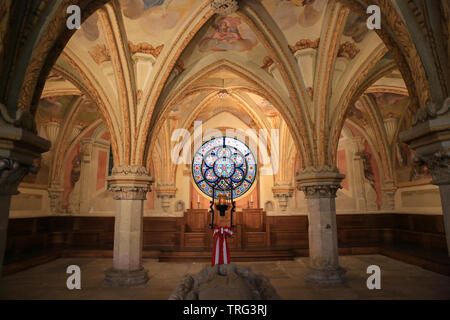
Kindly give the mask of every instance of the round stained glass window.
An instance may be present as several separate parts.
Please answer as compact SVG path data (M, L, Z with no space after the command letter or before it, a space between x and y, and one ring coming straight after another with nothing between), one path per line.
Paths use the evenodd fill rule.
M233 198L237 198L245 194L253 184L255 180L257 168L255 158L249 148L242 142L234 138L224 137L220 137L211 140L207 142L195 153L192 166L193 176L195 182L202 192L212 198L214 188L215 198L220 194L226 194L226 191L233 190Z

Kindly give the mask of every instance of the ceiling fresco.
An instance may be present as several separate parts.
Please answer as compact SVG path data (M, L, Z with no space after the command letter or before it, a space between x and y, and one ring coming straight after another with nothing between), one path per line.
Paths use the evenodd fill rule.
M305 1L301 0L263 0L262 3L267 10L271 15L273 19L286 36L287 40L295 43L298 39L300 33L304 38L315 39L320 36L321 26L324 10L327 4L327 0L309 0ZM297 32L302 29L301 33Z
M54 97L64 90L86 96L72 120L73 124L85 128L104 119L113 143L112 149L123 163L140 161L150 163L152 148L158 145L162 153L170 149L170 132L179 127L191 130L194 121L204 121L232 127L232 121L251 129L281 129L283 138L288 139L304 163L313 160L306 158L308 148L324 152L325 147L320 150L314 144L324 140L322 132L329 132L328 142L337 145L340 134L339 123L344 123L346 116L359 126L369 127L369 123L380 123L393 116L399 120L410 103L405 84L391 55L375 32L368 31L363 20L351 12L346 12L333 1L319 0L264 0L246 3L243 9L226 16L212 13L208 0L116 0L99 9L83 23L81 30L75 32L47 80L40 112L42 118L57 117L63 119L74 102ZM363 80L371 83L364 96L371 100L350 105L351 97ZM378 107L380 119L376 120L367 107L368 102ZM384 70L378 78L369 79L378 70ZM217 122L218 115L234 120ZM326 60L332 49L336 60ZM164 173L166 183L170 181L169 174ZM389 127L389 136L397 129ZM344 111L347 105L351 106L349 112ZM160 155L161 159L171 157L167 155ZM163 165L158 172L166 170Z
M243 19L236 14L224 17L218 16L212 19L205 24L193 39L189 45L184 51L180 59L187 68L199 61L204 57L218 53L228 53L239 56L240 58L253 63L261 63L268 54L267 50L263 47L254 31L250 27Z

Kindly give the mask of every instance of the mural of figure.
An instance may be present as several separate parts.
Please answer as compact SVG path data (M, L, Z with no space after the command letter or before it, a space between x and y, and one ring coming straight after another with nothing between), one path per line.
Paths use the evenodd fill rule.
M154 36L158 36L162 31L173 29L181 18L188 8L188 0L121 0L120 2L122 7L124 16L132 20L138 20L142 30L148 34Z
M78 154L72 161L72 165L73 165L71 173L71 182L72 188L80 178L81 170L81 154Z
M323 10L326 4L326 1L322 0L303 0L300 5L304 7L304 8L303 12L299 15L299 24L304 27L310 27L316 24L319 20L321 16ZM296 2L300 2L298 1L293 1Z
M65 107L59 100L58 102L58 97L50 97L42 99L39 102L39 108L38 108L40 116L44 118L49 118L53 119L56 118L60 119L64 117Z
M213 24L214 31L212 35L203 39L199 44L199 49L201 52L212 51L239 51L241 52L250 50L257 44L256 40L244 38L241 34L243 26L239 17L218 17ZM245 31L251 31L249 29Z
M357 155L359 156L363 159L364 171L364 175L365 177L369 182L373 189L374 187L375 189L375 180L373 171L370 160L371 156L369 153L362 151L364 152L358 152Z
M99 38L100 30L99 32L98 19L98 15L97 13L93 13L81 26L82 33L85 38L90 41L95 41Z
M136 19L140 18L143 13L147 10L153 7L160 6L164 4L164 0L120 0L120 3L123 9L123 14L128 18L132 19ZM172 1L168 1L166 2L170 2Z
M352 37L353 40L358 43L361 42L369 31L368 27L367 29L366 21L359 16L355 13L351 12L348 17L347 20L343 33L345 36Z
M278 24L282 30L288 29L296 25L298 20L296 12L297 7L290 1L283 0L279 0L276 4L275 10L273 13L273 18Z
M405 96L392 93L377 93L379 92L371 94L374 96L378 106L382 107L395 104L401 101L407 97Z
M81 173L81 154L79 154L73 158L72 163L72 169L70 175L70 180L72 189L69 191L68 208L69 212L73 214L79 213L80 203L80 183L76 183L79 181Z

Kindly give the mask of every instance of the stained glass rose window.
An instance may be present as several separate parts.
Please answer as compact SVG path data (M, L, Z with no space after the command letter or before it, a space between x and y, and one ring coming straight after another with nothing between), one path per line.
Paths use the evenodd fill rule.
M251 187L255 180L257 167L254 155L248 147L242 142L234 138L224 137L219 137L211 140L203 144L201 148L194 154L192 169L194 181L201 191L210 197L213 195L213 187L215 190L215 199L220 194L225 194L226 191L233 190L233 198L237 198L245 194Z

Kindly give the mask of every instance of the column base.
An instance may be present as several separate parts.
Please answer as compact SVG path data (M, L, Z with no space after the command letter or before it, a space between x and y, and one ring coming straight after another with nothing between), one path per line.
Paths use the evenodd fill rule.
M345 277L346 270L343 268L338 266L338 267L323 268L319 269L308 267L306 282L322 285L339 285L344 283L346 278Z
M104 285L110 287L130 287L134 286L143 285L147 283L149 279L147 272L148 271L143 268L134 271L118 270L112 268L105 273Z

